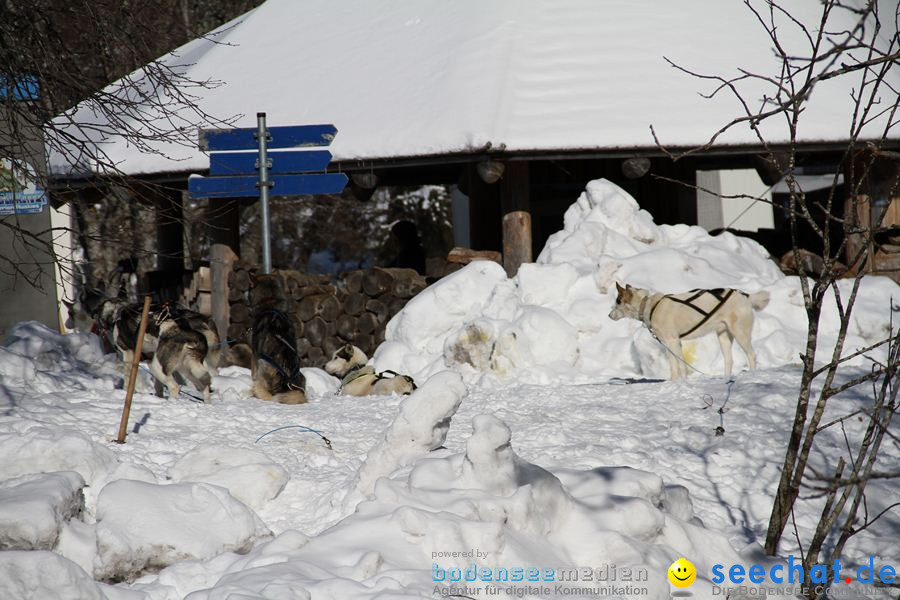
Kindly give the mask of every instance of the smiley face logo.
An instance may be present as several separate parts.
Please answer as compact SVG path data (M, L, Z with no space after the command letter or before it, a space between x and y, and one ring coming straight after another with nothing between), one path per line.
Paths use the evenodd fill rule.
M693 564L684 558L681 558L672 563L667 572L668 578L672 585L681 588L685 588L690 586L695 581L697 572Z

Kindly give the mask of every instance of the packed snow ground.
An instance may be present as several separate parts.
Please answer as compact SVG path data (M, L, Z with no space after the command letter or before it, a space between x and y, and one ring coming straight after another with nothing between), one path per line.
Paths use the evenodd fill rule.
M114 443L125 395L113 356L103 356L97 338L83 334L61 336L35 323L20 324L0 351L0 549L0 583L0 598L146 600L433 598L452 591L439 572L457 568L617 568L620 589L625 569L648 573L641 590L605 591L605 597L670 598L666 568L682 555L698 566L694 597L714 598L709 579L713 564L766 563L760 552L794 408L799 369L795 363L796 313L790 300L792 280L768 268L757 246L732 237L710 238L694 228L657 227L610 183L597 182L569 212L565 230L553 238L537 264L512 281L499 278L492 266L475 264L428 289L391 323L391 341L380 354L416 371L421 387L412 397L345 398L334 393L338 382L320 370L308 369L310 404L286 407L243 397L250 384L248 371L232 366L215 378L212 406L181 398L156 398L143 373L124 446ZM684 382L647 381L662 365L658 349L642 342L638 325L607 320L613 278L641 286L650 252L662 285L726 285L773 290L773 304L760 314L756 339L763 368L742 373L730 384L720 377L695 374ZM893 511L853 540L842 564L900 565L900 517ZM890 296L899 297L897 285L875 278L866 282L850 348L880 334L890 322ZM844 448L843 431L835 426L822 432L812 465L831 469ZM880 480L870 483L868 514L876 514L900 497L899 483ZM871 402L868 387L832 399L825 420L846 415ZM796 515L801 538L809 540L822 500L804 499ZM845 597L888 598L891 591L857 583L840 585ZM715 356L688 347L687 354L701 370L716 373ZM900 444L893 438L882 447L883 465L900 465ZM528 590L522 582L500 585L527 597L560 597L560 593ZM866 424L850 419L845 433L855 440ZM628 386L606 382L612 376L639 379ZM781 549L784 556L797 549L789 533ZM458 343L473 321L481 332ZM494 335L517 344L485 344ZM490 598L483 586L473 597Z

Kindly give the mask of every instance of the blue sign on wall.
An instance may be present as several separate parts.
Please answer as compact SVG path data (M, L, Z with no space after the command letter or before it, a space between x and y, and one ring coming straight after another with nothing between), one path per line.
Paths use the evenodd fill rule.
M12 100L16 101L35 100L39 99L39 83L37 78L33 76L29 76L14 78L9 78L0 73L0 100Z
M23 214L34 214L42 212L47 203L47 193L38 185L34 170L28 165L18 161L14 162L9 159L0 159L0 215Z

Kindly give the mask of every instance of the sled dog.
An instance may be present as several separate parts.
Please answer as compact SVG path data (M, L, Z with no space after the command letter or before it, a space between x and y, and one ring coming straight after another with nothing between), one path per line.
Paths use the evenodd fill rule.
M177 396L180 390L173 376L176 372L198 386L198 391L204 392L204 401L209 402L209 382L216 373L221 351L219 337L211 318L190 310L177 308L167 304L150 306L147 325L139 359L151 361L151 372L157 381L156 390L158 396L162 394L161 384L169 387L170 395ZM123 299L108 299L68 304L71 320L80 323L85 323L87 314L95 322L98 335L110 343L119 352L126 367L133 362L143 305L139 304L130 304ZM182 350L181 345L188 346Z
M681 340L697 338L714 331L717 335L724 360L725 377L730 377L733 365L732 342L735 339L746 355L750 369L756 369L756 356L752 346L751 336L754 317L753 311L765 308L769 300L769 292L750 294L734 289L695 290L678 294L660 294L627 285L623 288L617 282L616 286L618 294L615 305L609 314L610 319L632 318L641 321L667 350L671 379L678 379L687 375L687 368L682 358Z
M254 315L251 344L252 348L251 372L253 384L251 390L252 395L263 400L269 400L285 404L301 404L307 402L305 378L300 369L300 360L296 348L296 336L294 324L291 317L287 313L274 308L263 306Z
M411 394L416 388L414 381L411 377L388 371L377 373L373 367L366 365L368 359L364 352L356 346L351 344L347 344L334 352L332 358L325 366L326 372L342 379L340 393L344 395L361 397L370 395Z

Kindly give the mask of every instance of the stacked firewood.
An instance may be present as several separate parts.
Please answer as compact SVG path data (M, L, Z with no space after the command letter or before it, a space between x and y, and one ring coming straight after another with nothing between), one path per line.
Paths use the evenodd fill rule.
M337 348L347 343L355 344L370 356L383 340L386 324L409 300L425 287L425 279L411 269L372 268L347 272L335 277L324 275L310 275L288 270L276 270L284 297L282 303L283 309L294 316L297 333L296 348L304 366L322 367ZM259 272L255 266L250 266L237 261L229 278L230 323L228 335L231 340L250 341L253 311L250 300L255 279Z

